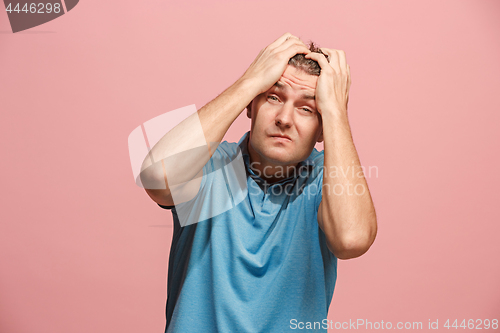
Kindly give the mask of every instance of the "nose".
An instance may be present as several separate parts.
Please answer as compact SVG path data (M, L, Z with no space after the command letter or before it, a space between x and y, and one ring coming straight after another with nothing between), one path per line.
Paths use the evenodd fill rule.
M279 111L276 116L275 121L276 126L280 127L287 128L291 127L293 123L293 109L294 111L293 105L286 103L285 103L281 109Z

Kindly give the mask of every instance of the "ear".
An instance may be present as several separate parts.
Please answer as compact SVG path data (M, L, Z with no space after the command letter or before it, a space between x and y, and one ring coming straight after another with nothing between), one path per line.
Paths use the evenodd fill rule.
M324 141L323 132L323 127L322 116L323 115L319 114L319 125L321 129L320 135L319 136L317 140L317 142L322 142Z
M247 105L246 110L247 108L247 116L250 120L251 118L251 108L253 100Z
M318 142L323 142L324 141L323 134L323 129L321 129L321 133L317 141Z

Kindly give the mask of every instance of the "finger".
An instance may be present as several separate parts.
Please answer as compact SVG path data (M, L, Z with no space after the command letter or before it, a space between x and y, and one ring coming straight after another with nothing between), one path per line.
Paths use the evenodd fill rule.
M271 48L274 48L282 44L292 36L294 36L291 33L287 32L281 36L268 46Z
M306 48L308 49L306 45L297 37L292 35L289 39L285 40L281 45L277 46L274 50L276 52L280 52L287 48L291 45L296 44L301 45Z
M286 49L281 51L282 52L285 54L285 58L288 59L292 58L293 57L297 54L302 54L306 55L312 52L306 47L299 44L293 44Z
M284 44L289 41L299 41L302 43L303 43L299 38L295 36L290 33L286 33L283 35L274 42L272 43L267 47L272 50L273 50Z
M327 71L329 70L334 71L334 69L327 60L325 56L325 55L315 52L309 52L305 57L305 58L315 60L319 65L322 71Z
M326 55L328 62L331 62L331 55L334 50L332 49L324 48L320 48L321 51Z
M301 49L291 55L290 54L290 58L296 54L299 53L307 54L311 52L308 48L304 43L297 39L290 38L289 40L285 42L273 51L277 53L281 52L290 53L287 50L292 47L297 47Z
M336 50L339 57L339 62L340 68L343 73L347 74L347 68L346 55L344 51L342 50Z
M334 49L320 48L321 51L327 54L328 53L330 66L334 69L336 73L340 73L342 72L340 64L339 54L338 54L337 50Z
M291 36L287 39L293 39L291 38L295 39L304 45L306 45L300 38L294 35Z
M347 66L348 82L348 92L349 90L352 82L351 77L350 71L350 67L348 64Z

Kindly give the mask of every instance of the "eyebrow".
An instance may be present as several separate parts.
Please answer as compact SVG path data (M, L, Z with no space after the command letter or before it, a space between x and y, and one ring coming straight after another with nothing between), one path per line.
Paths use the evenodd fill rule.
M280 90L285 90L285 85L282 83L278 81L273 85L273 86ZM311 100L315 100L315 96L306 93L301 96L303 100L304 99Z

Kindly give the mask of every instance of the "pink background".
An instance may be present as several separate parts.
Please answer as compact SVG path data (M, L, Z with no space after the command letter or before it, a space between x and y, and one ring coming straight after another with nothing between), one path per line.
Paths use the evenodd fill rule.
M367 179L377 211L379 227L378 237L368 253L357 259L339 262L337 284L328 319L341 322L360 319L376 322L420 321L439 320L440 331L446 319L500 319L500 233L498 153L500 113L500 2L495 0L445 1L275 1L147 2L82 0L71 12L41 26L16 34L11 33L6 13L0 11L0 131L2 188L0 218L0 333L34 332L69 333L92 332L162 332L165 324L166 276L172 229L171 213L156 206L141 188L135 185L128 155L127 138L131 131L142 123L165 112L192 104L200 108L234 82L246 69L261 49L287 31L321 46L345 50L352 77L349 114L353 136L363 166L377 166L379 173ZM228 141L237 141L250 125L244 113L226 135Z

